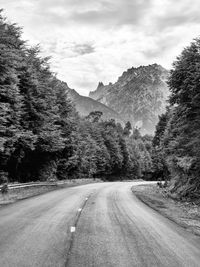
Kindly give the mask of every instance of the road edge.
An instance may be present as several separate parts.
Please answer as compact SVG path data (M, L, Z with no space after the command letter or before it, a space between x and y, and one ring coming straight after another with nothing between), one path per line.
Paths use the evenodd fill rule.
M0 208L5 207L5 206L13 204L17 202L25 200L30 198L37 197L37 196L49 193L53 191L60 190L67 188L75 187L89 184L98 183L102 183L103 181L99 179L97 180L90 179L92 180L90 181L86 180L88 181L77 182L62 184L58 184L54 186L49 185L43 186L45 185L38 186L34 192L32 194L24 196L20 196L21 192L22 189L23 191L25 187L19 188L17 189L20 190L16 199L7 199L7 202L2 203L0 200ZM40 188L43 187L48 190L45 191L39 192L37 192L37 190L39 188ZM5 197L6 199L6 196Z
M134 196L140 201L147 206L155 211L162 216L166 218L177 225L178 226L184 228L186 231L191 233L194 234L194 235L199 237L200 235L200 233L195 231L194 229L190 228L189 227L189 226L177 220L171 216L163 212L159 209L143 198L139 195L134 192L133 187L141 186L139 185L135 185L131 187L131 190Z

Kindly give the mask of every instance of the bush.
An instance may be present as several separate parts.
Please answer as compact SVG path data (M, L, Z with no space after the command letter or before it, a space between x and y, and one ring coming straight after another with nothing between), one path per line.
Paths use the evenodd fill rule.
M1 171L0 174L0 185L3 184L8 183L8 179L7 176L8 178L8 173Z
M7 194L8 192L8 185L6 184L4 184L1 189L1 193L3 194Z
M168 182L166 179L164 183L160 181L157 182L157 186L160 188L166 188L168 186Z

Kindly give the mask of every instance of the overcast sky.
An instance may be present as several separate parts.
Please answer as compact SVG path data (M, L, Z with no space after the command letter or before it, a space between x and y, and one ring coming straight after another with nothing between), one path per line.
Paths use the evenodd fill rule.
M81 94L87 95L89 91L95 89L99 81L106 83L116 81L118 76L129 67L157 63L169 69L173 61L180 53L184 47L188 45L192 40L200 35L200 0L183 0L179 1L173 0L0 0L0 5L4 10L4 14L8 17L9 21L18 23L23 29L23 38L29 40L29 44L36 44L40 43L44 54L52 56L51 63L51 69L57 73L57 77L67 82L70 87L75 89Z

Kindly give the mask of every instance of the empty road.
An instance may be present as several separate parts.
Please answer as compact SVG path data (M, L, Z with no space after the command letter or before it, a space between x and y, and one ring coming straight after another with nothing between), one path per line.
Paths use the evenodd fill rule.
M112 183L97 183L62 189L31 198L9 205L0 208L0 267L8 267L50 266L61 267L65 266L76 267L118 267L149 266L153 267L160 266L179 267L177 266L193 267L200 266L200 237L191 234L162 216L138 200L131 191L131 187L144 182L114 182Z

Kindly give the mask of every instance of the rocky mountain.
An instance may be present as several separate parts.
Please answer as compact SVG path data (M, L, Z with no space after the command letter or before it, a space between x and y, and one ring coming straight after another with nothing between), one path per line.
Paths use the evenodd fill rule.
M118 79L116 83L112 84L104 85L101 81L96 90L92 92L88 95L93 99L105 105L114 110L119 114L120 114L124 121L130 121L134 127L141 128L141 133L148 133L152 134L154 132L155 126L158 120L158 115L164 112L164 111L169 93L168 87L166 81L169 72L161 66L157 64L154 64L146 66L141 66L137 68L132 67L122 74Z
M76 108L76 109L81 116L87 116L90 112L95 111L101 111L103 114L102 118L105 120L114 119L118 122L124 125L124 122L122 118L117 112L103 104L89 97L83 96L79 94L73 89L69 88L69 87L66 82L61 82L62 84L65 88L68 93L69 98L71 99L74 104Z

